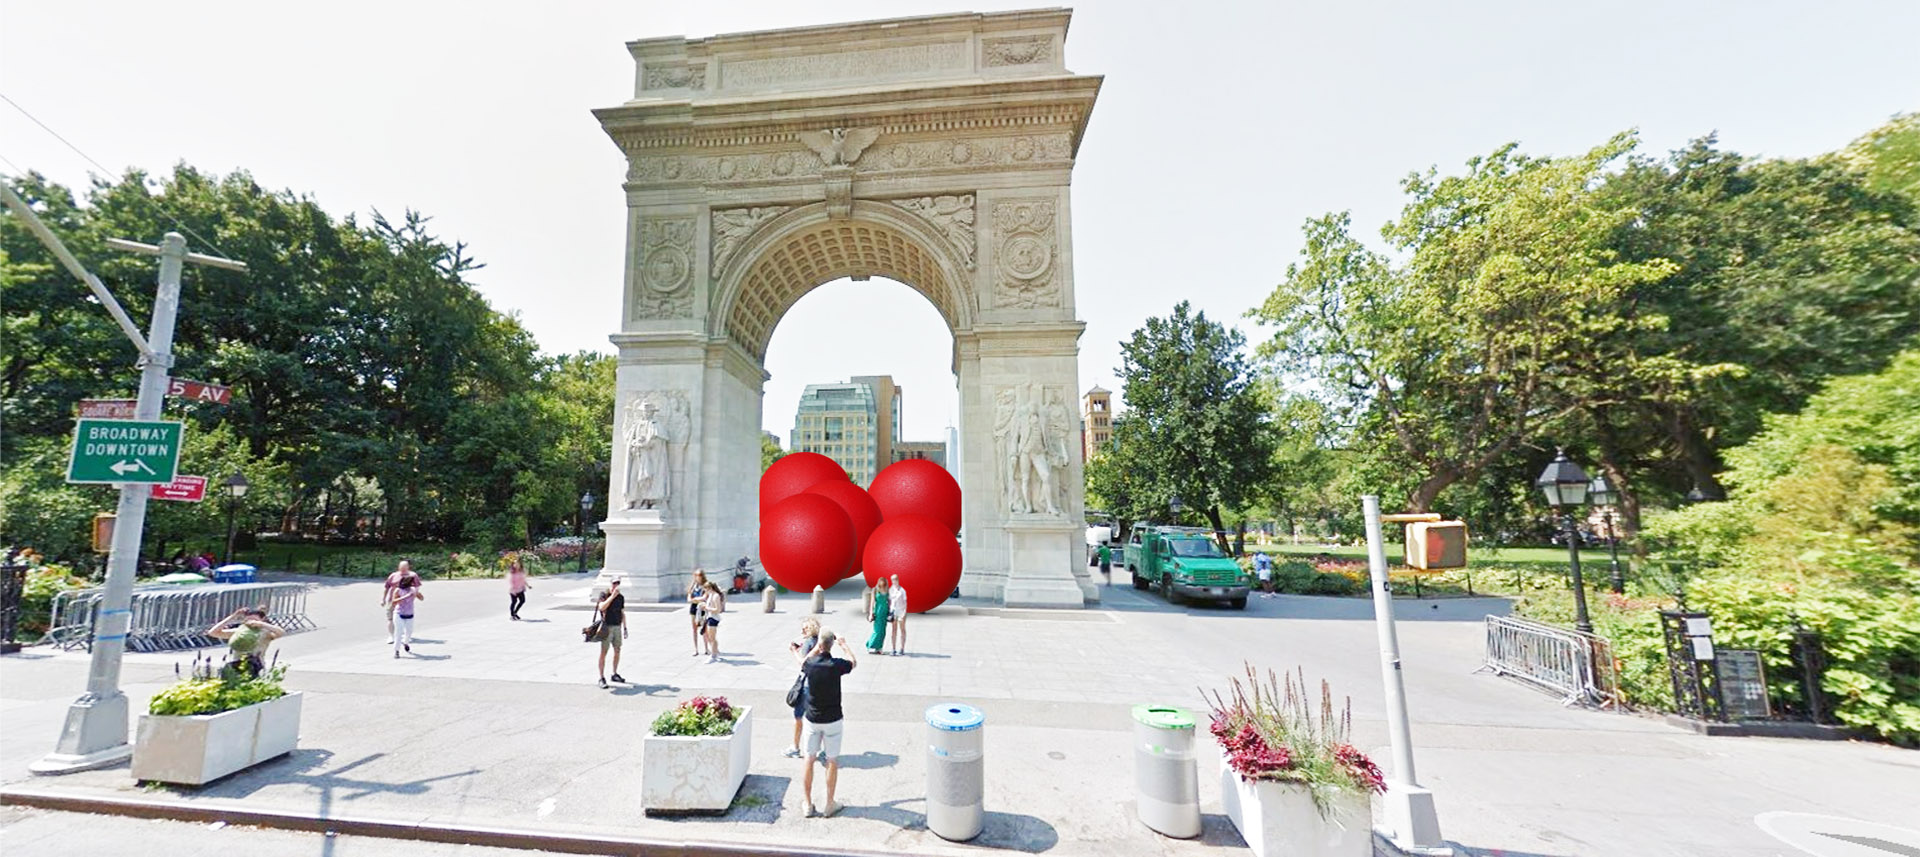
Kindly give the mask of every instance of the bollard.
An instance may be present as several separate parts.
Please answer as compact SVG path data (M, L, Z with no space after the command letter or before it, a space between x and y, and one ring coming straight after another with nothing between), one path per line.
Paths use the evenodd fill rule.
M1196 723L1191 712L1174 706L1133 705L1137 815L1149 828L1173 838L1192 838L1202 832L1196 763L1193 752Z
M959 703L940 703L926 709L925 716L928 728L926 819L928 830L949 841L967 841L979 835L984 821L983 796L984 788L983 727L985 715L975 707Z
M774 588L770 586L763 589L762 604L764 613L772 613L775 611L776 599L776 593Z
M825 597L824 590L821 586L816 586L811 597L810 607L810 611L815 614L821 614L825 612Z

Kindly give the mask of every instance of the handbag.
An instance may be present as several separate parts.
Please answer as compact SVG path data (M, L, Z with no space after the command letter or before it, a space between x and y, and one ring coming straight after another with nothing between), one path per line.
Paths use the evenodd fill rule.
M583 642L591 643L600 641L604 634L603 616L597 612L590 624L582 628Z
M790 708L799 706L804 696L806 689L806 674L801 671L796 677L785 698L786 705Z

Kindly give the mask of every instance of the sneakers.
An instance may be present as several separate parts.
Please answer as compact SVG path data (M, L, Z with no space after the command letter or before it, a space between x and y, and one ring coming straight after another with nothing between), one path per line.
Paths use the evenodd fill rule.
M608 682L605 677L598 678L598 686L602 689L607 689L609 686Z
M785 749L782 753L784 757L797 759L801 757L801 752L797 746L791 746Z
M613 683L627 683L627 680L617 673L612 674L610 678Z
M392 654L395 659L400 659L400 653L396 651Z
M820 815L823 817L830 817L838 813L844 806L834 801L829 801L826 808Z
M805 805L805 817L811 818L820 816L820 812L810 803Z

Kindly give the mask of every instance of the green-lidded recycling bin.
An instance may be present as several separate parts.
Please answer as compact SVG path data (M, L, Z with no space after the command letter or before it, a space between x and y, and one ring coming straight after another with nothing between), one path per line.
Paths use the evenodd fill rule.
M1136 798L1137 812L1141 821L1159 833L1176 838L1193 838L1201 832L1201 826L1196 759L1194 755L1195 719L1192 712L1176 707L1142 704L1131 708L1135 722Z
M984 714L971 705L948 702L930 706L925 713L928 740L926 816L928 829L948 841L969 841L980 833L984 820L983 798L984 786L983 730Z

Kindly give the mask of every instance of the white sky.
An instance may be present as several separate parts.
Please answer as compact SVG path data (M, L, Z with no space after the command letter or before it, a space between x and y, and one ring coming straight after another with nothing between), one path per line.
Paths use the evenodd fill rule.
M1329 210L1351 209L1364 236L1399 210L1399 177L1436 163L1445 171L1512 139L1534 154L1577 152L1635 126L1654 155L1716 129L1725 147L1755 155L1801 156L1837 148L1899 111L1920 109L1920 3L1463 0L1234 2L1099 0L1077 6L1066 49L1069 69L1107 77L1074 173L1075 276L1082 320L1081 385L1117 389L1118 341L1181 298L1232 322L1271 290L1298 249L1300 223ZM432 216L442 238L462 240L487 267L473 277L495 308L518 313L548 353L603 350L618 314L623 238L622 158L587 111L629 98L634 73L623 42L967 10L990 11L1037 5L966 0L727 0L526 3L335 0L326 4L0 0L0 90L108 167L165 171L178 160L212 172L246 168L265 187L313 194L333 214L414 208ZM776 330L769 356L765 427L785 439L803 385L886 372L905 388L905 438L935 440L956 414L949 335L929 303L902 285L878 281L831 284L803 299ZM1 102L0 169L34 169L79 189L93 167Z

